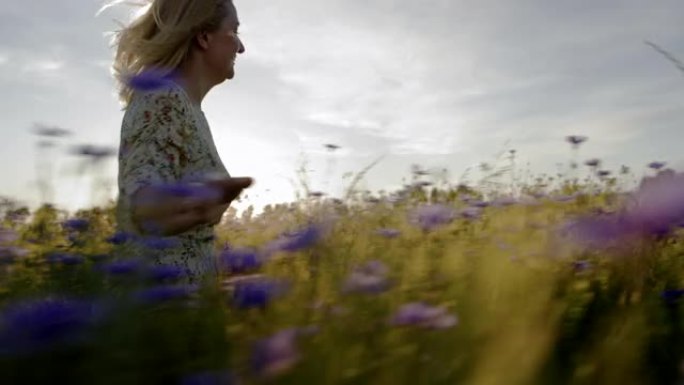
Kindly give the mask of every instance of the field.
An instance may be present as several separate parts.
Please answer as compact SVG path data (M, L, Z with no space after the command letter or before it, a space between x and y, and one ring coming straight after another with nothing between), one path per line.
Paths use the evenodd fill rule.
M215 240L223 274L218 285L183 285L182 272L151 266L145 259L117 260L115 250L123 234L115 234L114 204L70 214L45 204L29 218L25 210L5 210L0 259L0 383L109 384L471 384L475 385L582 384L681 384L684 341L682 311L684 247L679 227L681 202L655 194L643 183L634 196L618 189L620 177L594 172L589 179L542 180L519 187L515 196L463 185L436 187L417 178L403 190L377 196L354 194L344 201L309 193L293 203L270 206L260 215L227 216L217 228ZM679 176L662 172L657 181L680 180ZM151 242L149 247L164 247L163 242Z

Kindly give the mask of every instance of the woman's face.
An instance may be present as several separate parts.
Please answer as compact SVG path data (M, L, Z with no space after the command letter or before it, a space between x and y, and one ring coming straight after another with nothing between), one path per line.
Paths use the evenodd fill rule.
M245 48L238 35L239 21L237 17L237 13L231 1L228 6L230 11L229 16L225 18L221 26L218 30L211 33L211 38L206 52L207 56L207 61L210 70L220 82L234 77L234 66L237 54L245 52Z

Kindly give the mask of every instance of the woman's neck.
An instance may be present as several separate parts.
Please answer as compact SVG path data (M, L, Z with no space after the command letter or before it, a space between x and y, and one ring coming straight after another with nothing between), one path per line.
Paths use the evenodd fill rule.
M193 104L199 108L201 108L201 103L206 95L213 86L203 74L203 72L191 61L180 67L176 82L183 88Z

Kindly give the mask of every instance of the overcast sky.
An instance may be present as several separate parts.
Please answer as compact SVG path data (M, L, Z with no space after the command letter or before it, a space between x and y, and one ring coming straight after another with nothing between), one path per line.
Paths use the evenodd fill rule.
M601 157L607 169L616 170L625 163L640 175L649 161L666 161L676 169L684 169L684 73L643 41L653 41L684 61L684 3L680 0L584 0L562 1L534 0L236 0L246 52L236 60L236 78L213 89L202 104L222 159L232 176L250 175L257 180L246 201L257 205L294 200L293 181L303 155L308 159L312 188L338 196L350 180L342 174L358 171L382 155L384 159L366 175L367 189L398 188L414 163L434 169L449 168L453 183L469 167L490 161L503 149L517 149L519 167L535 173L553 173L571 158L565 135L587 135L590 139L580 150L580 158ZM118 147L122 114L109 70L113 54L106 32L118 29L115 19L126 22L135 8L117 5L96 16L103 0L32 0L8 2L0 7L0 87L2 91L0 153L0 195L12 196L34 206L39 200L36 177L37 159L52 167L57 190L56 204L71 210L91 203L89 177L72 174L80 159L65 154L71 144L91 144ZM37 152L32 127L36 123L61 127L74 132L48 153ZM97 172L115 194L117 165L114 157ZM342 148L331 154L322 145L335 143Z

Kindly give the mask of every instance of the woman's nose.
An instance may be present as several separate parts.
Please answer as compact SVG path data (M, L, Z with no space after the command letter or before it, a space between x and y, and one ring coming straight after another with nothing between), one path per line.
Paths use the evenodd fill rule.
M245 52L245 47L241 40L239 40L239 47L237 52L241 54Z

